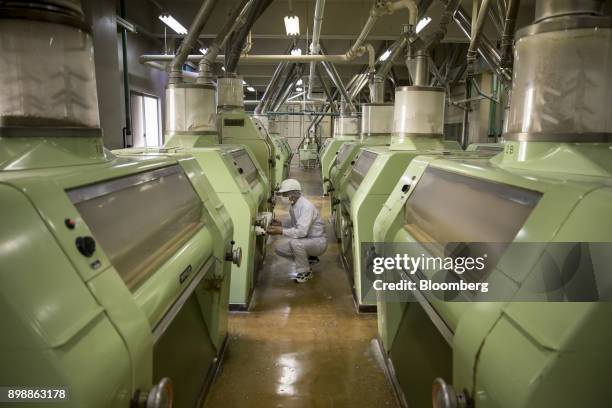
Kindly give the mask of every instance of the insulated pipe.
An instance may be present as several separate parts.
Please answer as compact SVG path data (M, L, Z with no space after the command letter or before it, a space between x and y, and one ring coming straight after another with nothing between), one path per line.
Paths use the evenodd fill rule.
M391 51L387 59L378 68L370 84L370 99L371 103L384 103L385 84L385 80L395 60L405 48L408 41L407 35L402 35L393 43L389 49Z
M280 62L276 68L265 90L260 102L257 106L254 111L255 114L262 114L265 103L268 99L273 91L271 90L275 89L282 73L287 65L287 62Z
M295 85L296 81L297 82L301 75L301 70L298 70L298 72L294 74L290 81L288 85L284 90L279 96L274 105L272 110L275 112L284 104L288 96Z
M208 48L208 52L200 60L198 69L199 73L198 83L212 84L213 80L211 72L213 64L217 58L219 52L224 46L232 32L246 21L246 13L253 4L253 0L241 0L241 2L233 9L224 25Z
M322 64L328 76L332 81L346 102L350 111L355 111L355 107L352 102L352 98L349 95L342 81L338 72L334 66L330 62L325 61Z
M310 47L310 54L318 55L320 48L319 43L320 33L322 25L323 17L323 13L325 5L325 0L317 0L316 2L314 14L313 30L312 39ZM313 98L313 93L316 64L316 61L310 62L308 84L308 89L307 93L306 98L312 100Z
M225 64L226 74L235 74L240 57L244 42L254 23L267 8L271 4L272 0L254 0L254 2L247 12L246 21L241 27L233 32L229 42L226 47Z
M182 67L188 57L190 50L194 47L199 36L204 26L211 14L213 9L216 4L217 0L204 0L196 15L187 35L182 42L170 66L170 72L169 81L171 84L176 83L180 83L182 80Z
M292 80L293 80L297 66L294 64L290 64L281 86L274 90L270 98L264 106L265 111L273 110L279 100L287 89L291 89Z
M478 14L475 27L473 27L473 33L467 54L468 72L468 78L472 78L474 71L474 64L476 60L477 56L477 50L479 46L480 39L482 35L489 7L491 3L491 0L483 0L480 10Z
M334 112L336 111L335 107L333 104L333 96L330 89L327 85L323 79L322 75L319 68L317 66L316 71L316 75L322 86L327 99L331 107Z
M508 6L506 12L505 19L501 41L501 59L500 63L503 69L511 69L513 61L512 52L513 40L517 15L518 15L519 4L520 0L509 0Z
M416 4L415 0L399 0L401 1L391 2L387 1L383 2L377 1L371 10L369 18L362 30L356 42L345 54L337 55L250 55L242 56L245 61L254 62L277 62L284 61L300 63L319 62L328 61L334 63L344 63L352 60L368 51L368 63L372 71L374 69L375 61L375 49L369 44L363 44L363 42L371 30L378 17L385 14L391 14L395 11L402 8L407 8L411 11L409 21L414 25L417 19ZM173 55L142 55L140 58L141 63L148 61L152 61L161 62L173 59ZM226 59L226 68L230 73L236 66L228 66L229 62L241 56L230 55L217 55L216 60L222 62ZM201 55L189 55L185 60L194 61L199 61L204 57ZM254 19L247 17L247 22L242 28L241 33L247 27L250 29ZM266 3L258 9L262 12L271 0L261 0ZM256 7L254 7L249 14L257 14L257 10L253 11ZM230 52L234 52L231 48Z
M500 64L501 58L499 54L488 38L483 34L478 48L478 52L489 67L496 72L496 73L506 85L511 82L511 78L507 71L500 68ZM468 39L472 39L471 30L471 23L465 10L459 5L453 17L458 26Z

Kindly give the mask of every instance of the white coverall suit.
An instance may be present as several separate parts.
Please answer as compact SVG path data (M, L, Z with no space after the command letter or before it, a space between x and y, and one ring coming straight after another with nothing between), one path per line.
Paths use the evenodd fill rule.
M295 273L303 273L309 271L310 268L308 260L308 256L318 256L324 253L327 247L327 240L325 224L321 218L316 208L312 203L301 195L296 202L290 206L290 219L282 221L283 233L283 237L275 244L275 250L278 255L287 258L293 258L295 262Z

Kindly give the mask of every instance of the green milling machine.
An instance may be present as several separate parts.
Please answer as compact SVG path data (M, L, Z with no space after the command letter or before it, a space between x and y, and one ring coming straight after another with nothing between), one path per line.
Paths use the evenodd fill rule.
M253 118L259 129L263 132L267 132L276 149L274 157L275 163L274 167L275 177L278 185L283 180L289 178L290 168L291 162L293 157L293 153L289 144L287 138L281 136L277 122L274 117L270 117L266 115L254 115Z
M5 85L0 96L0 210L4 215L0 220L0 384L18 388L64 388L69 397L52 405L66 407L141 407L199 406L220 364L226 343L231 262L238 262L240 250L232 245L233 227L229 214L211 187L207 175L190 155L129 158L117 157L103 147L99 118L91 30L84 22L80 1L47 0L43 1L17 1L0 5L0 34L6 47L0 62L0 75Z
M601 2L558 2L537 0L535 23L518 31L515 38L515 63L512 96L503 152L490 159L432 156L416 157L396 185L373 225L378 256L392 256L393 246L411 244L427 253L442 250L449 243L501 243L512 245L499 252L499 259L487 276L492 291L500 295L491 301L447 302L422 291L415 302L397 302L379 294L378 319L380 341L399 394L407 405L441 407L596 407L611 406L612 353L610 349L612 305L609 301L610 244L612 239L612 127L608 108L612 105L612 18L601 16ZM557 278L550 291L530 292L525 288L546 286L551 266L562 274L576 273L576 253L589 266L582 282ZM576 286L593 294L600 302L574 301ZM383 276L388 281L411 278L394 272ZM527 252L515 252L521 244L531 249Z
M217 81L217 108L218 128L221 144L237 144L246 146L250 149L264 173L270 184L270 200L272 201L274 193L282 180L277 180L277 156L281 156L282 148L275 143L261 122L246 113L244 107L243 80L239 77L220 77Z
M334 130L333 137L327 140L324 144L319 154L323 191L323 195L328 195L329 191L330 173L339 151L342 146L345 143L359 140L360 134L360 117L355 114L346 113L334 118Z
M242 250L242 263L232 265L232 273L230 296L230 310L248 311L257 279L257 273L263 263L266 249L266 236L265 231L271 219L271 191L269 181L250 147L240 144L219 144L220 138L217 129L216 98L226 105L227 94L239 103L242 97L242 80L239 89L235 88L236 81L219 78L218 82L221 89L217 89L217 94L226 94L226 99L220 95L215 98L215 87L211 80L202 75L196 83L169 83L166 90L166 141L163 148L123 149L113 152L122 156L170 156L187 154L193 156L209 179L211 185L231 217L234 227L234 241ZM261 124L246 117L245 121L253 125L258 135L264 132L256 129ZM254 140L252 144L267 149L267 140L261 137L258 145ZM228 86L235 92L231 93L224 91L223 86Z
M445 141L443 133L444 126L445 94L444 88L414 86L398 87L395 93L395 105L383 105L385 109L393 111L392 121L387 115L376 115L377 111L372 110L383 106L369 105L364 106L364 134L369 134L369 140L359 143L346 144L343 148L353 150L348 155L349 164L341 177L335 176L337 185L334 185L334 219L340 241L341 256L353 287L353 295L358 312L376 312L376 293L362 286L361 244L365 242L373 242L373 228L375 219L392 190L410 162L417 156L424 153L441 154L448 154L461 151L460 144L454 141Z
M354 159L359 150L362 146L389 146L391 139L391 132L393 120L394 105L389 103L372 103L361 105L363 123L361 127L361 131L359 140L351 141L345 141L339 149L330 169L330 174L327 184L327 189L331 204L331 218L337 240L340 241L341 235L341 218L337 216L336 210L338 209L339 200L336 196L336 190L341 191L346 179L347 173L351 167L355 163Z

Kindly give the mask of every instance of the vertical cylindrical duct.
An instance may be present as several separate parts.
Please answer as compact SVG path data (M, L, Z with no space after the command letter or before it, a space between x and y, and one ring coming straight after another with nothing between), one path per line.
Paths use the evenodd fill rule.
M4 45L0 66L0 81L3 85L0 94L0 127L35 127L58 128L77 127L100 128L92 39L90 28L84 23L80 0L49 0L44 1L23 1L1 2L0 7L0 36Z
M181 83L177 84L169 84L166 89L166 135L169 136L185 134L198 135L211 134L216 133L216 120L215 87L211 85L198 84L192 83Z
M609 111L612 101L612 18L598 16L599 9L594 1L539 1L536 6L538 23L521 29L516 35L514 77L511 102L505 136L505 140L554 142L595 142L612 141L612 116Z
M241 77L219 77L217 83L217 106L221 109L244 109L244 104L243 81Z
M334 123L334 138L357 138L360 133L359 121L359 117L351 115L344 116L339 116L335 118Z
M410 86L405 86L397 89L395 95L395 100L391 146L394 148L400 148L406 142L415 137L435 137L442 138L444 130L445 96L445 88Z
M390 135L393 127L394 105L392 104L362 104L362 118L361 139L363 142L366 138L385 136Z

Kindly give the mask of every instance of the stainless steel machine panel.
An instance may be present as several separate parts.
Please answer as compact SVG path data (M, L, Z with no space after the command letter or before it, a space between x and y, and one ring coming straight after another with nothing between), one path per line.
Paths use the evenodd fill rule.
M257 181L257 177L258 173L256 167L248 153L245 149L241 149L232 152L231 154L235 164L237 167L240 174L242 174L250 185Z
M428 249L434 256L452 256L462 251L458 244L465 243L474 243L488 254L491 266L495 265L508 246L514 239L541 198L542 193L504 184L473 178L428 166L405 205L405 229ZM481 280L485 276L478 276L473 280Z
M371 167L378 156L378 154L374 152L365 150L361 152L351 171L349 182L355 189L357 189L365 177L367 173Z
M343 163L347 158L348 157L351 150L351 144L346 143L342 145L342 146L338 152L336 158L335 163L338 164Z
M67 194L120 275L132 292L139 286L182 245L196 233L204 223L202 219L202 202L179 165L175 165L126 177L106 181L69 190Z

